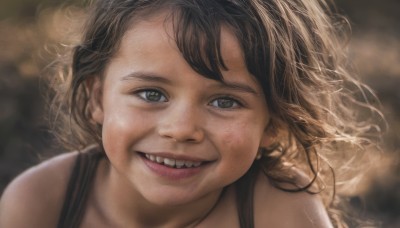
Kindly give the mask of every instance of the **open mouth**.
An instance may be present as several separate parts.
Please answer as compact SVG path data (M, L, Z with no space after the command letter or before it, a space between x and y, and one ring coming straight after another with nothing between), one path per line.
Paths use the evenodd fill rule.
M150 155L152 154L141 153L142 156L151 161L168 167L173 168L180 169L195 168L200 166L206 162L195 161L181 160L179 160L170 158L166 158L161 156Z

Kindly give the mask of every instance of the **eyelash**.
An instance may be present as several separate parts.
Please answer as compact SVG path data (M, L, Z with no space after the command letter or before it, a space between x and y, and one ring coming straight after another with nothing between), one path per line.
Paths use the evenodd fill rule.
M150 103L154 103L167 102L168 100L167 96L164 95L164 92L163 92L158 89L141 89L136 91L133 93L141 99L145 101ZM158 95L163 97L162 100L163 101L157 100L151 100L147 97L146 97L149 92L157 93Z
M211 101L212 102L208 102L210 103L208 104L218 108L217 106L211 104L218 101L219 100L223 100L231 102L234 102L233 107L219 108L220 109L228 110L241 108L242 107L244 106L242 102L238 101L237 99L232 97L228 95L221 95L223 96L219 96Z
M166 95L164 95L164 92L159 89L154 89L151 88L147 89L142 89L132 92L141 99L149 103L157 103L168 102L168 99ZM239 100L229 95L218 95L218 96L208 103L208 105L221 109L226 110L236 109L240 108L244 106L242 102L238 101ZM221 104L217 101L221 101L222 100L232 102L233 102L233 107L227 107L223 108L217 106ZM163 96L158 100L150 100L147 96L149 92L153 92L158 93L159 96ZM214 106L213 103L215 102L217 102Z

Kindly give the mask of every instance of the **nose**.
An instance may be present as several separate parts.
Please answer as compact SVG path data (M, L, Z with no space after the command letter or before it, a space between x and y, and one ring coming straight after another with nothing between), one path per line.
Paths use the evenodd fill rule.
M202 119L201 112L192 105L181 104L177 104L169 107L165 110L159 120L158 130L158 134L163 137L178 142L186 142L197 143L201 142L204 138L204 132L202 124Z

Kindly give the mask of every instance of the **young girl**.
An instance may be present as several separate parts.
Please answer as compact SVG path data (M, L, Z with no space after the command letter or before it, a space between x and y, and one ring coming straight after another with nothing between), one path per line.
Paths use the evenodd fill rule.
M343 28L333 27L341 22L334 18L328 4L320 0L96 0L89 13L81 43L74 48L69 72L61 71L59 80L57 118L66 124L62 132L78 151L57 156L25 172L10 184L2 197L0 209L0 227L259 227L328 227L345 225L336 209L334 168L339 166L327 163L334 157L346 159L353 156L354 146L365 142L364 137L369 122L361 122L354 109L359 106L370 107L351 95L363 85L351 78L345 68L342 41Z

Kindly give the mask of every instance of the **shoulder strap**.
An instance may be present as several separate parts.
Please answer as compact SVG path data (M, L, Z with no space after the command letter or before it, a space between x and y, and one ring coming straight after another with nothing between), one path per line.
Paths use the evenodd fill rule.
M63 206L58 223L58 228L71 228L78 227L85 211L85 207L88 196L96 171L97 166L100 159L102 155L98 148L90 148L89 151L83 152L79 152L69 180Z
M236 186L236 199L238 210L238 215L240 226L240 228L254 228L254 210L253 212L254 190L255 182L259 169L259 165L257 161L253 163L253 164L247 173L237 181Z

